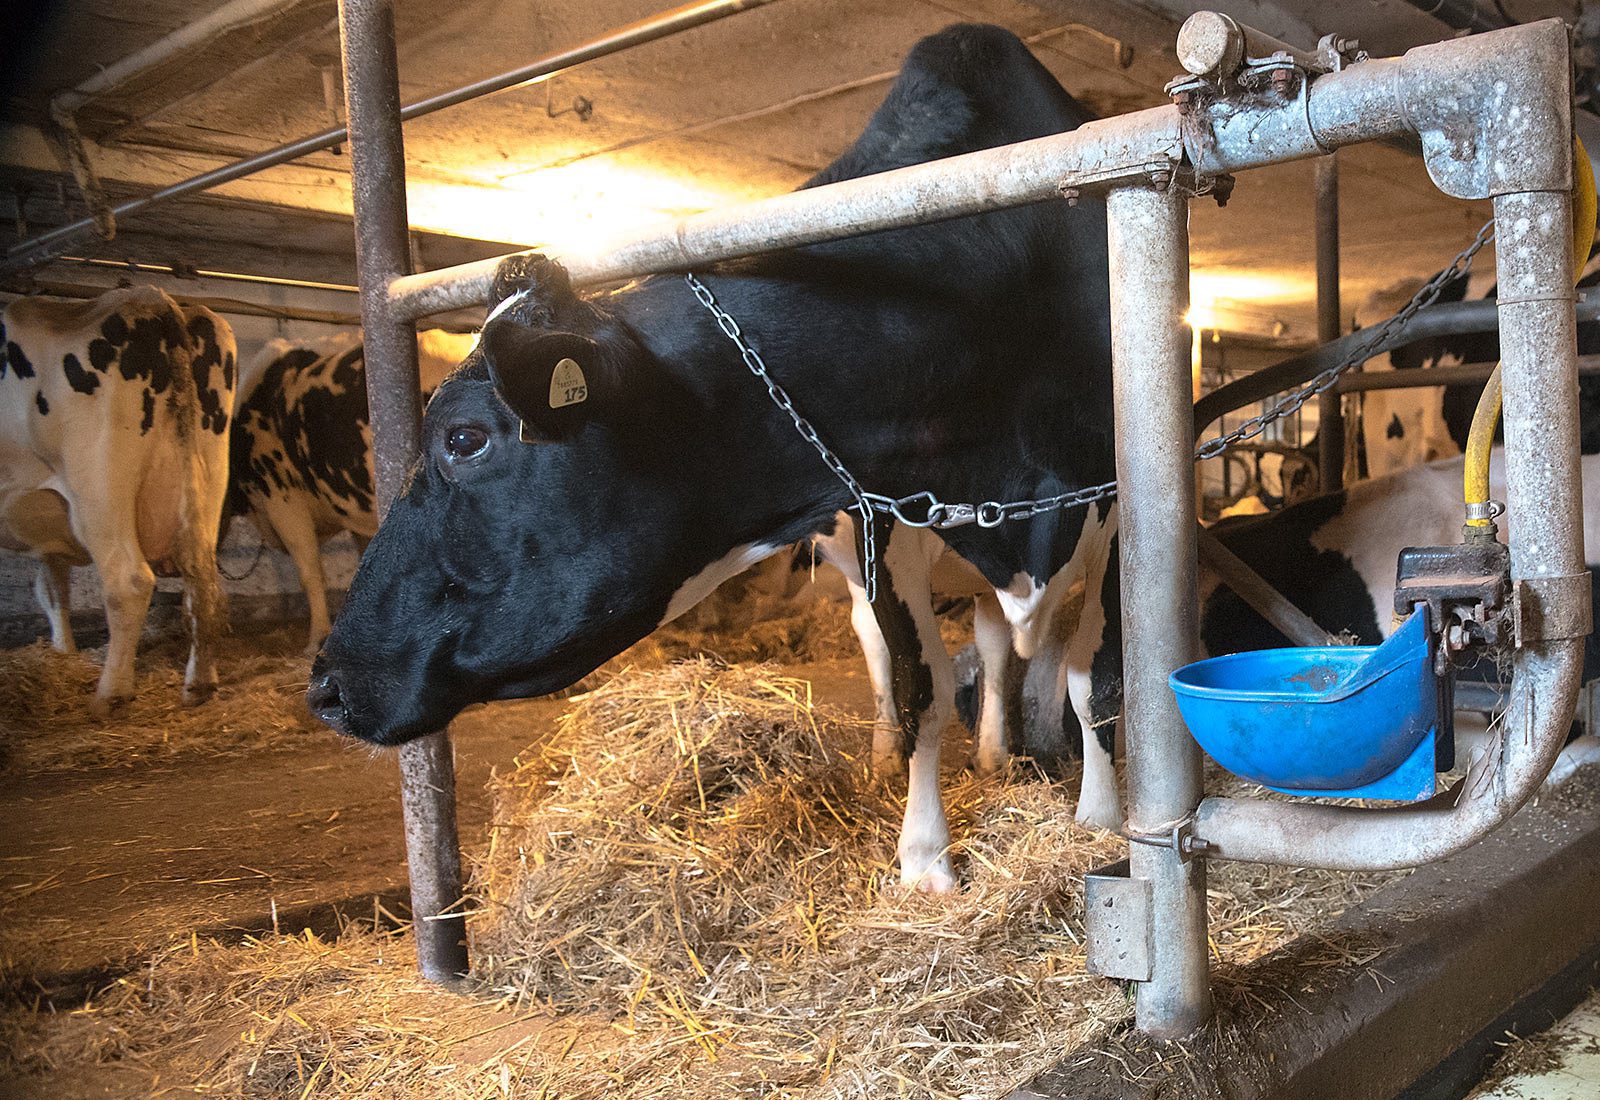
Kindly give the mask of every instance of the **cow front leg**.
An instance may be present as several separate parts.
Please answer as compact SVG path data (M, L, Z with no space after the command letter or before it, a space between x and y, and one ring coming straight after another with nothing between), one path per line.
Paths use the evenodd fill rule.
M997 597L991 593L982 593L975 600L974 629L975 643L980 661L977 727L975 731L972 766L979 775L994 774L1006 768L1010 760L1006 715L1008 679L1012 653L1012 630L1004 615Z
M813 545L818 556L841 572L846 581L851 599L851 624L863 652L874 697L875 717L871 751L871 768L874 775L884 779L895 779L907 773L906 743L895 701L889 649L872 604L868 602L856 548L855 523L850 514L842 512L837 514L833 533L813 538Z
M902 884L929 893L952 893L956 884L949 853L951 839L941 797L939 771L942 734L954 713L954 669L938 630L929 587L929 571L939 543L921 532L879 521L877 543L882 549L873 611L889 653L890 675L899 728L909 756L907 800L899 846Z
M848 585L852 602L851 623L863 651L874 696L875 716L871 752L872 773L879 778L891 779L906 775L907 765L904 736L901 728L893 689L890 653L872 604L867 601L864 587L851 580Z
M60 653L76 653L77 649L70 622L71 566L65 559L55 555L47 555L40 559L34 586L35 596L49 623L53 648Z

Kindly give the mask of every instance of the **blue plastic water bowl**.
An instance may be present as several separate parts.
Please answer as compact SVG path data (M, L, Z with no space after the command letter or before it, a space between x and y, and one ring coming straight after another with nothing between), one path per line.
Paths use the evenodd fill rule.
M1439 732L1438 696L1426 610L1421 608L1381 646L1330 646L1266 650L1217 657L1181 667L1168 678L1192 735L1215 761L1239 776L1284 793L1308 796L1416 800L1434 795Z

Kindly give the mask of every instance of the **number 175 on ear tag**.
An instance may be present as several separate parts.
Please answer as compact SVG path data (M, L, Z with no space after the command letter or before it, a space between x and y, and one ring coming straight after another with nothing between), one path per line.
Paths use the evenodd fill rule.
M586 378L579 364L572 358L562 358L556 365L552 373L549 394L549 405L553 410L585 402L587 398L587 385Z

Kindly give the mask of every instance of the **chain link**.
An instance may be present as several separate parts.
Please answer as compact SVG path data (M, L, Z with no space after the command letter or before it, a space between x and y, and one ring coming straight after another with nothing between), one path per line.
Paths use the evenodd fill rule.
M746 368L763 383L772 402L789 416L798 434L814 448L825 464L850 493L862 527L864 581L869 602L876 599L876 555L874 513L886 514L908 527L946 529L974 523L985 528L1111 499L1118 491L1114 480L1047 497L1006 502L950 503L940 501L930 490L898 498L867 492L797 408L787 391L772 377L761 355L747 340L736 320L722 308L710 290L692 271L683 277L699 302L714 318L719 328L736 347ZM1227 449L1263 433L1273 423L1300 410L1308 401L1332 388L1347 371L1371 358L1397 328L1409 322L1417 313L1437 301L1446 284L1470 271L1474 257L1493 237L1493 220L1482 226L1475 239L1446 267L1421 287L1401 309L1378 326L1337 364L1317 374L1299 389L1283 396L1265 411L1225 433L1201 443L1195 450L1196 461L1218 457Z

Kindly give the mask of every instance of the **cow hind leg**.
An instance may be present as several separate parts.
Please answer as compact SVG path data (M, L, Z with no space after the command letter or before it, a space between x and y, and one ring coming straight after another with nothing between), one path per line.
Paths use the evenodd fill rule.
M71 564L59 555L46 555L40 559L34 589L36 598L46 616L51 632L53 649L63 653L76 653L77 649L70 621Z
M972 766L979 775L988 775L1002 771L1010 762L1007 721L1009 674L1012 652L1012 631L995 596L985 592L976 598L974 622L975 643L980 660L977 726L975 730Z
M873 610L889 651L894 698L902 735L909 750L907 803L899 844L902 884L925 892L950 893L956 885L949 853L951 839L940 793L939 760L943 732L954 713L954 668L940 636L929 589L929 569L938 545L911 529L880 524L878 543L885 548L879 571L877 597Z
M292 498L274 496L261 504L260 508L293 562L306 597L309 611L308 641L304 652L313 656L331 631L331 624L320 544L311 512L303 503Z
M210 697L218 685L217 651L225 615L214 541L201 538L185 550L180 566L184 580L184 608L191 639L191 649L185 672L182 700L185 705L194 705Z
M1068 647L1067 690L1083 736L1084 770L1076 817L1079 822L1096 828L1119 829L1123 822L1123 808L1117 784L1114 756L1120 701L1121 655L1119 566L1113 541L1106 552L1090 563L1082 612Z
M90 550L101 577L109 637L104 665L91 709L96 716L105 717L116 704L133 697L135 685L135 657L155 585L154 575L132 535L129 523L129 538L97 546L91 539Z

